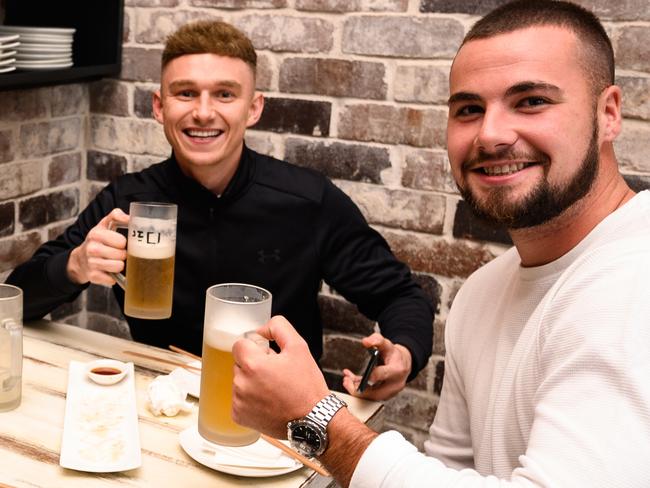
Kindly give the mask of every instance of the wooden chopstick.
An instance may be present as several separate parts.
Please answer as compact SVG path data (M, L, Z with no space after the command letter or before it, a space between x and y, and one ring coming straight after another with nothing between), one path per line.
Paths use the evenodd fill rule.
M190 352L184 350L178 347L173 345L168 345L169 349L175 352L179 353L196 360L201 361L201 357L194 354Z
M284 452L289 456L301 462L303 465L312 469L323 476L327 477L331 476L328 471L318 464L298 453L280 441L264 434L261 434L261 438ZM169 345L169 349L173 351L187 356L196 360L201 361L201 358L174 345Z
M201 368L189 365L180 361L175 361L166 359L156 356L142 353L134 351L124 350L122 353L133 356L157 361L163 363L181 367L192 371L201 372Z
M281 450L289 456L297 460L307 467L326 477L331 477L328 471L320 465L313 461L303 456L286 445L277 439L271 437L261 433L261 438L267 442L271 444Z

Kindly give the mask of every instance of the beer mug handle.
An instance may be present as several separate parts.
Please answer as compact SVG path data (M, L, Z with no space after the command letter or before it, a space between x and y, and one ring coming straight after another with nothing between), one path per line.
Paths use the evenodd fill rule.
M10 339L11 361L11 369L12 373L21 371L22 362L22 333L20 325L10 318L2 321L1 326L9 332Z
M124 290L126 290L126 277L121 273L109 273L116 281L117 284ZM111 221L108 226L108 230L114 231L117 229L127 229L128 231L128 226L118 223L114 221Z

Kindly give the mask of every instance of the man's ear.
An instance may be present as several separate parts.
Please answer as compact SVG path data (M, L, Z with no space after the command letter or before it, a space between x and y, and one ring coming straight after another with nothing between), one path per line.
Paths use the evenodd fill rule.
M253 96L249 110L249 113L246 125L246 127L250 127L256 124L259 120L262 114L264 106L264 98L262 93L256 91Z
M598 107L598 112L599 132L604 141L609 142L614 141L621 131L622 123L622 95L620 87L612 85L603 90L599 98Z
M164 120L163 113L163 105L161 93L161 89L157 89L152 95L152 105L154 118L160 123L162 124Z

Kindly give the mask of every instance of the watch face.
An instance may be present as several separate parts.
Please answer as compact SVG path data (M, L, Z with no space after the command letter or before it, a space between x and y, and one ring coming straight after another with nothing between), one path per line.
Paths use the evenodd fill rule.
M313 456L321 450L322 443L322 439L318 432L312 427L302 422L300 422L291 429L291 440L292 444L295 448L308 455Z

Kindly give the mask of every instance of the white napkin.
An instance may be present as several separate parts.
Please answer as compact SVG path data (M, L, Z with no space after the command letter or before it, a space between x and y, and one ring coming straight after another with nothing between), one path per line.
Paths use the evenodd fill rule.
M217 464L232 466L256 468L290 468L296 466L297 462L292 458L286 455L279 449L260 439L252 445L241 447L230 447L218 445L204 441L201 448L204 453L212 456L212 461Z
M193 403L185 401L187 396L187 391L182 384L169 375L161 375L154 379L150 384L148 388L148 406L152 413L157 416L163 414L166 416L176 416L180 411L189 412L193 409Z

